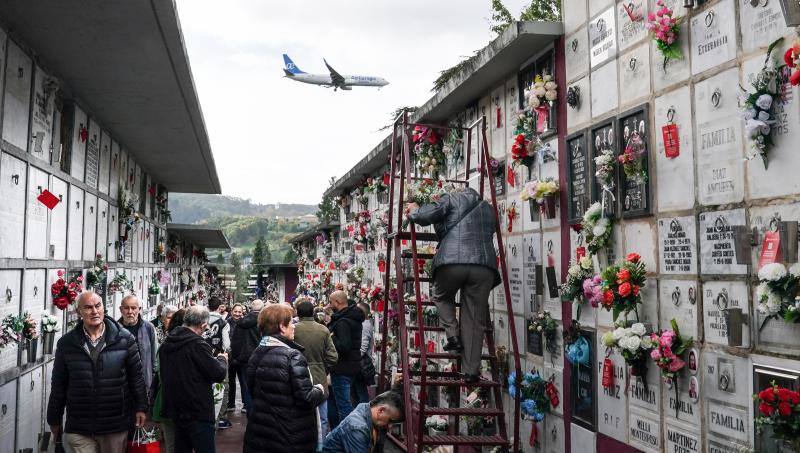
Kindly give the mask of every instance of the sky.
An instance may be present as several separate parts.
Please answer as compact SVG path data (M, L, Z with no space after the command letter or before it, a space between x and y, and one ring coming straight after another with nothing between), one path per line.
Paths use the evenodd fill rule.
M224 195L236 196L262 203L291 203L318 204L331 176L341 177L390 133L379 129L391 122L391 114L397 107L422 105L432 96L431 87L440 72L487 45L495 36L490 30L491 0L386 0L292 1L264 0L177 0L178 12L194 78ZM299 68L310 73L326 73L323 57L341 74L379 76L391 82L384 88L354 87L352 91L342 91L290 81L283 76L282 53L287 53ZM522 10L525 0L504 0L504 4L515 16Z

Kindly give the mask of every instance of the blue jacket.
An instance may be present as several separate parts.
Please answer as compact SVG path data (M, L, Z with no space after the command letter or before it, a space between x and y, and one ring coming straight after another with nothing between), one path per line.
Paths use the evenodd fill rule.
M372 427L371 412L369 403L361 403L330 433L327 435L323 449L323 453L369 453L372 445Z

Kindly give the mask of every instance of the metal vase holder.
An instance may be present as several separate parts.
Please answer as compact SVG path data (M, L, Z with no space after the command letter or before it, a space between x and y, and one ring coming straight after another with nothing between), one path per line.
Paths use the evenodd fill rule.
M35 363L38 349L38 338L30 340L26 339L23 343L23 348L26 352L25 360L26 359L25 363L30 364ZM20 351L20 355L22 356L22 351Z
M53 352L55 332L44 332L42 335L43 354L51 355Z

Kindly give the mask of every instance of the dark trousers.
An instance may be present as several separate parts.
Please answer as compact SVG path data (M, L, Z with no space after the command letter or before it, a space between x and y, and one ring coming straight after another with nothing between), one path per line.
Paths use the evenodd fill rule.
M207 421L188 420L174 419L175 433L175 453L215 453L215 423Z
M482 349L488 317L488 298L494 283L494 271L485 266L470 264L451 264L439 267L436 271L432 299L438 310L440 323L445 329L447 337L460 336L464 348L463 353L462 372L469 374L478 374L480 369ZM455 297L460 290L460 323L456 316Z
M358 375L354 379L352 383L351 392L351 398L353 402L354 407L359 404L369 402L370 398L368 388L362 376Z
M236 380L238 379L242 395L241 397L245 411L250 411L251 397L248 387L247 389L244 366L236 365L229 365L228 373L229 393L229 397L227 405L230 408L235 408L236 404Z

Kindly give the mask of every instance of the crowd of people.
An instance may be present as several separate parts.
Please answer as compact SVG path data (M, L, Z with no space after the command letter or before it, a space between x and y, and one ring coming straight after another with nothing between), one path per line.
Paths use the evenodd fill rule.
M76 308L79 319L74 328L64 335L57 344L47 416L52 436L76 453L123 453L137 429L159 427L161 451L170 453L215 452L216 431L232 427L227 415L235 411L238 392L243 406L238 409L247 419L243 444L243 452L283 451L302 452L380 452L385 428L403 418L402 399L398 382L393 390L370 399L370 388L375 382L375 369L370 355L374 344L369 305L353 303L342 290L331 293L328 307L318 307L309 299L301 297L293 303L265 303L259 299L230 306L214 295L204 304L181 308L164 306L153 323L142 318L140 299L134 295L125 296L120 305L121 318L117 321L106 316L103 299L89 290L79 295Z

